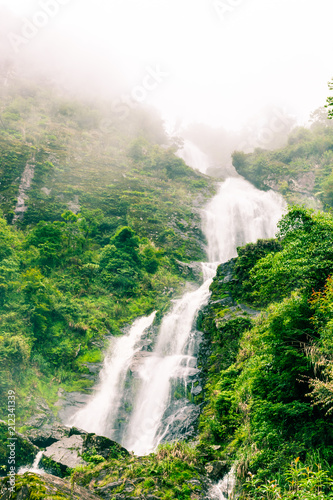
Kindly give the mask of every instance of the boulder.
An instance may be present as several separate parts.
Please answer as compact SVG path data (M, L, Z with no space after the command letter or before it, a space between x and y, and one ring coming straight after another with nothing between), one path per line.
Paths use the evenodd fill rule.
M43 398L38 398L36 401L36 407L33 416L27 421L25 421L25 425L29 427L36 428L40 428L45 425L52 425L55 421L54 415L52 411L46 402Z
M28 430L26 434L32 443L41 448L46 448L50 446L57 441L58 441L65 437L69 437L70 428L63 425L57 422L47 423L38 429L39 428L35 428Z
M82 458L84 439L82 435L71 435L73 436L62 438L61 440L54 443L45 449L41 462L41 466L46 470L62 477L68 473L68 469L72 469L81 465L86 465L87 463Z
M32 498L37 498L35 495L38 494L38 498L53 498L53 497L77 500L97 500L100 498L84 488L75 484L72 487L69 481L49 474L40 475L32 473L27 473L22 476L15 476L15 493L11 493L8 489L9 485L9 478L3 479L0 483L0 500L12 500L10 499L22 500ZM71 489L73 490L71 494Z
M195 435L198 418L200 414L200 408L194 404L185 399L180 399L172 402L165 413L163 421L163 426L160 432L164 434L163 442L171 442L191 438Z
M95 434L88 434L84 436L83 443L83 452L90 453L93 449L95 454L99 455L106 459L116 459L120 457L124 457L130 455L128 451L116 442L108 438L103 436L99 436Z
M205 468L206 470L207 476L214 482L218 481L224 477L227 473L229 469L229 464L225 461L219 461L217 460L206 464Z
M92 455L99 455L106 459L116 458L128 456L129 452L119 444L106 437L87 432L83 430L73 427L69 431L67 436L47 447L43 454L41 462L41 466L46 470L62 477L68 474L68 470L87 463L82 457L83 454Z

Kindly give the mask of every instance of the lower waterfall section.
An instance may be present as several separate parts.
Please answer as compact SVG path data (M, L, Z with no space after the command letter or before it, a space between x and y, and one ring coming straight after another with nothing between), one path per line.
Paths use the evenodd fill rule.
M180 299L176 301L171 312L164 317L160 329L155 349L151 356L147 357L139 372L141 383L134 405L134 409L130 419L127 434L124 440L124 446L137 454L142 455L152 452L162 442L168 439L170 430L180 416L176 408L167 418L165 414L172 401L172 384L183 384L185 396L187 387L190 380L190 375L197 372L195 353L196 342L193 324L198 312L207 301L209 297L209 287L211 280L206 280L202 286L193 292L187 293ZM186 399L183 403L183 409L186 404Z
M193 390L193 380L198 373L196 357L201 334L195 328L198 311L207 303L210 295L209 287L218 265L237 255L237 247L261 238L274 237L278 222L284 210L284 203L281 197L272 191L262 192L240 177L228 178L221 186L218 193L208 204L203 213L203 227L207 240L207 254L210 262L202 264L204 282L201 287L175 301L170 311L163 319L150 351L142 340L153 322L155 314L136 320L127 335L112 340L100 377L100 384L88 404L74 416L70 423L86 430L110 437L138 455L144 455L154 451L160 443L183 438L191 434L191 423L198 416L199 410L187 397ZM126 415L119 410L127 406Z
M104 360L103 368L100 373L100 382L93 397L84 408L76 413L69 422L70 424L97 434L111 437L115 440L121 440L122 436L122 431L116 423L119 416L119 412L125 393L125 387L128 371L136 353L140 351L142 347L140 343L144 335L152 324L156 313L154 312L148 317L143 317L136 320L133 324L127 335L121 337L113 338L108 351Z

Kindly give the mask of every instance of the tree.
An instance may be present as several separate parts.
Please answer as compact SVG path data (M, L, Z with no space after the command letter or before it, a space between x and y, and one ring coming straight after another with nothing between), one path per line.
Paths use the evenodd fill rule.
M327 108L328 108L328 118L331 119L333 118L333 96L329 96L326 101L328 103L324 106ZM333 91L333 78L329 83L328 81L328 86L330 91Z
M40 254L41 265L48 265L52 266L60 262L63 245L63 235L61 227L56 223L52 223L41 221L36 226L29 235L26 241L28 245L32 245L39 249Z
M130 296L135 294L140 280L142 264L139 252L139 239L130 227L125 226L118 229L115 234L111 239L109 244L102 251L100 259L100 268L103 281L105 281L110 289L121 295L125 295Z

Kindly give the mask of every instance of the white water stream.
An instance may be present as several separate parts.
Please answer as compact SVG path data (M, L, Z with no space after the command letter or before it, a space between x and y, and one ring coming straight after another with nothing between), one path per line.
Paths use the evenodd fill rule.
M100 373L100 384L97 388L93 397L83 409L76 413L69 423L75 426L100 435L109 436L113 437L115 433L114 425L118 415L118 411L121 404L125 386L127 373L134 356L141 349L139 342L142 336L152 324L156 313L154 312L148 317L143 317L136 320L127 335L113 338L106 356L104 362L103 368Z
M237 255L236 247L263 238L274 237L277 223L283 213L284 203L281 197L272 191L264 192L255 189L251 184L239 177L232 177L222 183L217 194L208 204L203 212L203 227L207 240L207 249L208 263L202 263L204 281L201 287L191 292L185 293L183 297L175 301L171 310L163 319L152 352L145 351L143 339L153 322L155 313L148 317L141 318L135 322L127 335L113 340L100 375L100 384L90 402L71 419L70 424L117 440L128 449L139 455L149 454L162 442L170 437L172 429L186 411L186 392L191 376L197 372L195 354L198 335L195 328L195 324L198 312L207 302L210 294L209 287L216 272L217 265ZM120 410L125 401L129 401L128 384L132 384L131 395L131 407L125 423L119 427ZM183 407L176 406L173 389L178 385L184 387L185 398ZM134 378L127 374L138 356L142 355ZM191 155L196 159L195 167L203 157L194 148ZM201 170L208 167L207 161Z
M38 467L43 455L43 451L39 451L37 454L31 467L28 466L20 467L17 473L18 475L22 475L27 472L37 473L41 475L45 474L45 473L44 469Z
M197 170L205 175L211 165L211 162L208 156L195 145L195 144L188 140L185 140L182 148L178 152L178 156L184 160L186 164L190 166L195 170Z

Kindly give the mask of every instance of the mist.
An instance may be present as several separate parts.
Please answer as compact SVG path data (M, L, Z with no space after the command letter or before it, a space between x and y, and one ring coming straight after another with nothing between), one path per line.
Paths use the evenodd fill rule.
M219 162L222 156L216 141L228 143L228 155L230 148L248 150L252 147L275 147L282 144L292 125L307 123L310 113L324 104L328 93L327 83L332 76L331 62L332 42L330 34L330 16L332 5L330 0L320 0L315 3L309 0L218 0L96 0L0 0L0 39L2 80L9 83L11 76L39 79L74 95L97 100L109 99L119 114L128 107L142 106L154 106L163 118L168 132L193 137L204 150L209 146L213 156ZM210 130L211 139L203 140Z

